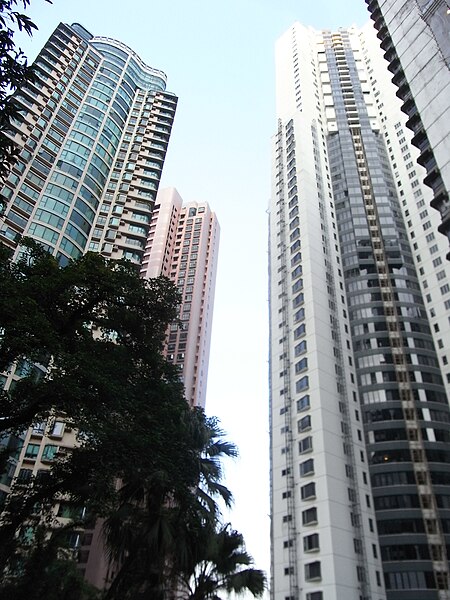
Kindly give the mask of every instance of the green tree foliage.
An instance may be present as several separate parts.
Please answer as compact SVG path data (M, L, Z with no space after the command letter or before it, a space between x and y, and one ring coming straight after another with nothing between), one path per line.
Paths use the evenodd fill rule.
M222 592L239 594L249 592L258 597L263 595L265 588L265 576L263 572L252 567L253 561L250 555L246 552L243 537L240 533L234 530L228 524L217 528L204 527L198 535L191 538L190 551L184 562L178 566L178 572L180 599L185 600L220 600L218 593Z
M31 0L0 0L0 179L4 179L9 173L10 166L18 152L9 135L11 128L11 120L19 118L20 108L11 93L33 80L33 71L21 49L16 47L14 40L15 30L22 31L30 36L37 27L28 16L19 11L21 7L24 11L29 5Z
M0 572L5 575L6 588L0 587L0 596L7 592L12 599L32 578L42 552L53 558L41 573L43 589L53 569L62 569L66 560L52 553L61 530L52 506L58 498L87 509L88 515L103 519L105 538L117 573L106 596L108 600L148 598L163 598L179 579L180 569L191 563L199 539L203 545L205 532L217 530L220 514L217 501L230 505L232 496L222 482L222 458L237 455L236 447L225 440L216 420L207 418L201 409L191 409L185 399L178 371L161 356L167 324L175 319L179 297L173 284L165 278L142 281L129 262L110 262L97 254L88 254L63 268L36 243L24 240L19 260L12 262L6 250L0 250L0 369L7 370L23 364L30 366L12 390L2 392L0 407L0 429L6 434L19 434L32 424L59 417L78 432L78 447L56 459L47 476L13 484L0 519ZM61 582L60 597L81 600L89 593L71 578ZM23 533L31 531L35 540L40 527L55 533L40 541L40 552L24 543ZM86 524L80 521L67 525L76 529Z

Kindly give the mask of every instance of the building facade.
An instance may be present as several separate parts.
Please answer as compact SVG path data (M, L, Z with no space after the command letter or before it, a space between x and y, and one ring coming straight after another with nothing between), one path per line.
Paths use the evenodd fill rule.
M18 252L17 239L21 234L37 240L64 264L89 250L114 258L126 258L139 266L142 261L177 102L177 97L166 91L166 74L148 66L127 46L111 38L94 37L79 24L68 25L60 23L34 62L36 76L34 82L15 96L23 109L21 121L13 123L12 135L20 150L19 156L1 190L5 208L0 216L0 241ZM0 480L0 496L6 495L14 477L30 477L49 465L52 453L73 445L73 432L65 432L65 426L47 440L46 432L53 432L51 423L39 432L29 430L21 451ZM40 366L25 363L1 377L1 383L7 390L21 374ZM42 438L40 446L35 445L38 434Z
M366 0L374 22L393 76L392 80L398 87L398 95L403 101L403 110L409 116L407 125L414 133L413 143L420 151L419 161L426 169L425 183L434 191L431 206L440 211L442 221L438 230L450 239L450 126L448 118L448 99L450 92L450 3L445 0Z
M27 235L38 240L64 264L88 250L97 251L111 258L127 258L138 265L142 260L152 213L176 108L177 98L166 90L166 77L164 73L146 65L133 51L120 42L107 38L93 36L81 26L60 24L35 60L36 80L16 96L24 111L22 120L14 124L14 140L22 150L1 192L7 204L0 230L0 241L13 246L18 235Z
M140 275L145 278L163 275L168 277L176 284L181 295L181 302L179 312L179 322L170 325L165 352L168 359L179 367L185 388L186 398L192 406L205 406L213 308L220 230L216 215L206 203L191 202L184 204L178 192L173 188L159 190L154 210Z
M397 105L389 106L379 99L396 95L373 75L383 61L370 30L315 31L296 23L279 40L276 47L277 131L273 141L273 185L270 209L270 394L271 436L272 594L274 600L418 600L449 598L447 553L450 491L450 413L436 346L439 329L432 332L422 291L425 278L438 273L439 264L431 272L417 274L414 250L428 251L423 219L419 215L416 177L401 149L410 142L395 133L405 125ZM444 295L435 298L441 323L448 327ZM422 227L424 236L404 219L413 212L415 227Z

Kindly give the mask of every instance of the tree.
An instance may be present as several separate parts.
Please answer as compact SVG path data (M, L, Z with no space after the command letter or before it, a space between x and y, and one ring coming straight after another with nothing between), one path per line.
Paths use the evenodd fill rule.
M28 16L14 9L18 5L22 5L24 11L29 5L31 0L0 0L0 179L4 179L8 175L12 163L17 154L17 149L10 137L12 127L11 122L19 117L20 108L11 93L34 79L32 68L28 64L27 60L21 49L16 47L14 40L14 28L27 33L30 37L37 28Z
M150 470L147 474L139 472L139 478L124 480L118 495L118 506L107 518L105 524L106 539L115 563L121 567L106 596L107 600L147 598L157 599L165 596L178 581L179 565L184 564L195 542L204 530L215 526L220 516L216 500L221 499L229 507L231 500L231 493L221 482L223 476L221 462L225 456L236 456L236 446L225 441L216 419L208 419L201 410L197 409L189 412L186 422L190 448L190 456L185 465L187 470L179 474L183 482L175 487L171 483L172 474L160 472L156 475Z
M186 401L178 370L161 355L168 323L175 319L179 298L175 286L165 278L143 281L129 262L111 262L97 254L88 254L63 268L35 242L23 239L17 263L0 247L0 370L21 368L23 377L1 395L0 429L6 434L18 434L34 423L60 417L79 433L77 446L55 460L45 477L31 477L25 487L19 479L14 482L0 518L0 573L13 575L0 591L11 596L30 582L41 553L51 560L42 576L62 567L61 557L52 553L61 531L54 507L61 499L104 521L105 539L117 572L105 597L111 599L162 598L175 584L206 531L216 531L220 519L219 500L229 505L232 493L223 485L222 458L236 455L236 446L226 441L216 419L207 418L201 409L192 410ZM35 540L41 526L47 533L37 554L21 542L24 530ZM72 523L73 528L87 525L82 520Z
M246 552L243 537L240 533L231 529L230 523L219 527L218 529L205 527L197 538L192 539L193 544L189 558L180 568L180 592L182 600L220 600L217 594L222 590L226 592L240 594L248 591L257 597L262 596L265 588L265 577L263 572L252 567L253 561L250 555Z
M146 281L139 278L132 265L126 261L111 262L96 253L89 253L64 268L35 242L25 240L22 247L26 249L17 262L12 262L8 249L0 248L0 327L2 334L0 345L0 370L6 371L14 364L30 364L29 374L21 378L14 389L14 393L2 392L0 430L11 432L24 430L37 419L45 420L55 409L80 427L111 412L112 406L126 407L128 395L143 377L175 384L177 379L174 369L163 358L161 353L167 325L176 315L178 296L176 289L167 278L157 278ZM34 364L42 365L40 369L32 368Z

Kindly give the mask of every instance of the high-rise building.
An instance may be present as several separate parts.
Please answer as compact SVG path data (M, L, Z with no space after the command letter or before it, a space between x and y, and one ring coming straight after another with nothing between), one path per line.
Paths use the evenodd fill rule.
M111 38L94 37L79 24L59 24L35 60L35 81L15 95L23 110L20 121L13 123L12 135L21 152L0 192L6 207L0 217L0 242L16 249L18 236L25 235L34 238L56 256L62 265L88 251L97 251L111 258L126 258L141 265L178 98L165 90L166 74L148 66L127 46ZM73 434L58 426L58 434L47 426L41 431L28 431L18 467L13 461L0 480L0 497L7 493L13 477L27 478L40 469L41 458L48 466L56 449L73 445ZM38 367L25 363L1 377L0 383L7 388L28 369ZM35 444L37 435L41 435L42 444Z
M14 139L21 150L18 158L1 192L7 204L0 230L0 241L13 246L19 233L37 239L59 258L61 265L90 249L114 258L127 258L137 264L141 262L178 98L166 91L166 77L164 73L146 65L131 49L116 40L93 36L81 26L59 24L34 62L36 80L15 96L24 109L22 120L14 124Z
M403 111L409 116L407 125L414 133L413 143L420 151L419 161L426 169L425 183L434 190L431 205L440 212L442 221L438 230L450 239L450 125L448 117L448 100L450 93L450 3L445 0L366 0L373 19L393 77L392 81L398 86L397 94L403 101Z
M34 63L37 79L15 96L23 108L23 118L13 124L13 136L20 149L19 156L1 190L5 208L0 218L0 242L20 251L18 236L24 235L34 238L56 256L62 265L90 250L114 259L126 258L135 264L144 278L164 274L176 283L182 295L180 318L182 330L178 323L169 328L166 353L181 369L187 398L192 405L204 406L205 399L219 234L217 218L206 203L189 203L184 206L176 190L164 190L156 197L177 103L177 97L166 91L166 77L163 72L148 66L127 46L111 38L94 37L79 24L59 24ZM12 481L27 485L33 477L50 468L55 457L70 451L77 444L76 433L56 414L53 418L29 428L17 445L14 438L10 443L17 446L16 458L11 459L7 472L0 479L0 502L7 495ZM101 588L112 576L102 542L101 524L97 522L71 531L67 541L88 581ZM8 390L19 377L40 366L23 361L8 373L0 375L0 384ZM73 507L62 500L55 502L54 515L65 525L74 517ZM82 517L84 508L80 507L76 516Z
M279 40L276 47L277 131L273 141L273 185L270 209L270 401L271 429L272 599L277 600L425 600L449 598L447 552L450 497L450 410L439 364L447 365L448 340L442 339L439 324L448 328L447 290L436 293L444 253L447 243L431 254L431 218L422 213L427 191L420 182L407 130L390 82L383 79L382 56L369 28L319 32L296 23ZM423 300L428 285L433 285L433 298ZM423 252L428 271L420 271Z
M169 360L179 366L185 389L186 397L192 406L205 406L214 295L220 230L217 218L206 203L191 202L184 204L177 191L173 187L158 191L140 274L145 278L164 275L173 280L182 296L179 315L179 322L171 325L166 346L166 354Z

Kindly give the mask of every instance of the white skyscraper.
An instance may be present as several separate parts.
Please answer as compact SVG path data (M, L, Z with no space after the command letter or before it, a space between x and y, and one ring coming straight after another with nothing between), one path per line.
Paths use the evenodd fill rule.
M276 68L278 130L273 141L273 184L270 214L270 336L272 535L272 599L277 600L422 600L448 597L448 570L445 533L450 523L443 509L449 490L445 463L450 459L449 408L431 332L420 286L438 267L427 261L430 271L417 276L410 242L424 248L426 215L422 219L414 192L422 189L406 157L409 137L396 134L405 126L398 105L387 106L396 89L377 81L374 72L384 63L371 30L315 31L296 23L277 41ZM436 298L427 307L436 300L441 326L449 327L443 298ZM413 224L404 223L410 209Z

